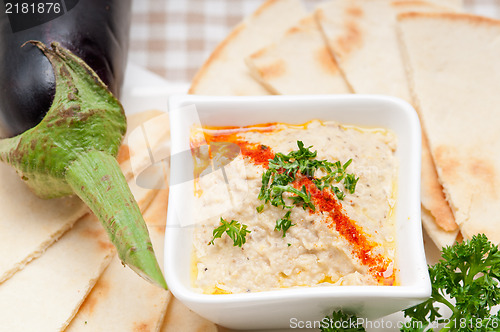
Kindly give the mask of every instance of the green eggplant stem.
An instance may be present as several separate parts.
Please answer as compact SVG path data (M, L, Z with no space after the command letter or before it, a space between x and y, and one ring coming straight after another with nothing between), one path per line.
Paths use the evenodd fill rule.
M166 289L166 284L154 254L146 225L137 205L115 158L126 130L126 118L122 106L91 68L75 55L56 43L52 43L50 48L38 41L28 41L40 49L50 62L54 70L56 89L54 100L48 112L38 125L15 137L0 140L0 160L13 166L31 190L41 198L47 199L76 194L89 206L106 230L122 261L144 278Z
M147 229L138 206L119 167L118 163L114 157L100 151L92 151L82 154L70 165L66 173L66 179L75 192L90 208L102 223L107 232L110 239L116 248L120 259L125 262L135 271L144 278L163 288L167 287L164 279L155 257Z

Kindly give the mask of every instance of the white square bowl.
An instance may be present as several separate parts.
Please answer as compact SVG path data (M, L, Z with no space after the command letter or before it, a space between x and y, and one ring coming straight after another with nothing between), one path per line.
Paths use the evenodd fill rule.
M430 296L431 290L422 238L420 214L420 189L421 135L419 121L415 111L409 104L397 98L367 95L268 96L256 97L215 97L186 95L171 97L169 101L171 128L171 182L165 242L165 270L167 283L174 296L196 313L222 326L238 329L286 328L295 322L320 321L334 310L341 309L369 319L375 319L420 303ZM383 127L391 130L397 135L398 143L396 154L399 164L396 216L397 246L397 266L399 270L399 286L332 286L295 288L253 293L213 295L201 294L193 290L191 272L192 256L192 227L182 225L189 224L189 192L182 183L193 166L191 157L177 158L175 156L189 151L190 129L198 120L205 126L243 126L274 122L301 124L314 119L332 120L345 124L373 127ZM191 112L178 109L192 106L196 107L199 120Z

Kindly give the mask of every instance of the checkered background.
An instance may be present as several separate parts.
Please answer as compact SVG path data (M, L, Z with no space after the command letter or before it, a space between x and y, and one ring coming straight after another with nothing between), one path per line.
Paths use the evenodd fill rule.
M130 40L130 60L136 64L145 68L161 76L174 83L185 83L190 82L197 70L215 47L243 17L250 15L264 0L133 0L133 10ZM492 17L500 18L500 0L463 0L465 10L469 12ZM322 0L302 0L306 7L311 10Z

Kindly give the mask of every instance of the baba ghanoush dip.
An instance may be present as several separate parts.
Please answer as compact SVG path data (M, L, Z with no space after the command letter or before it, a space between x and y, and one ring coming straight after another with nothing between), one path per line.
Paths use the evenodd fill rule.
M246 127L192 128L190 141L195 173L194 206L196 224L194 228L192 274L193 287L199 292L209 294L222 294L265 291L294 287L357 285L397 285L395 213L397 179L396 136L387 129L349 126L330 121L313 120L302 125L275 123Z

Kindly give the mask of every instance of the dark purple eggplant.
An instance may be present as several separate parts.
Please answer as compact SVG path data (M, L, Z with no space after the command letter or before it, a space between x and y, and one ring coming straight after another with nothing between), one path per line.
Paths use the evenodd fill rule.
M130 0L81 0L65 14L41 24L30 27L26 24L12 26L13 20L2 11L0 21L0 116L13 137L0 139L0 161L11 165L33 193L42 198L49 199L76 194L86 203L104 227L122 262L146 279L163 288L167 287L153 249L145 222L116 160L116 156L126 130L126 117L122 106L116 97L123 80L126 58L130 8Z
M57 18L36 26L15 32L4 9L0 13L0 125L11 136L19 134L37 125L45 115L51 106L55 91L55 80L52 68L49 62L37 48L30 44L21 47L27 40L37 40L47 44L57 42L85 61L98 75L114 95L118 97L123 80L127 55L131 7L131 0L88 0L66 1L67 12ZM23 16L19 14L16 18L22 20L33 20L30 15Z

